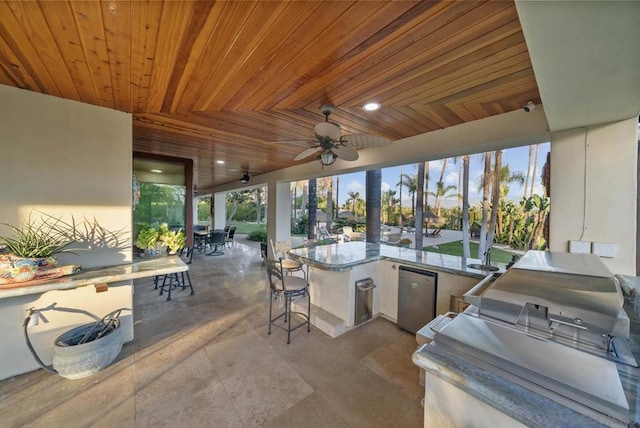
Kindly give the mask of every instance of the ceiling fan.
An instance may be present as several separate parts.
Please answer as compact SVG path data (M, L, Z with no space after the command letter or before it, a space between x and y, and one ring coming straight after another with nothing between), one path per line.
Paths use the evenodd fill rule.
M382 137L363 134L343 135L339 124L333 122L329 122L329 116L334 112L336 107L331 104L323 104L320 109L322 113L325 117L325 121L316 124L314 128L315 140L307 141L314 145L300 153L293 159L297 161L304 159L315 154L323 167L333 164L338 157L346 161L356 161L359 157L358 152L354 149L359 148L378 147L390 144L392 140Z

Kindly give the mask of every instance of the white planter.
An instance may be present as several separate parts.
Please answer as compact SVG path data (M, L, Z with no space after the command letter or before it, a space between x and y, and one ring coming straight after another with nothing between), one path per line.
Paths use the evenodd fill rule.
M86 377L96 373L111 364L119 354L122 348L122 334L120 326L118 321L116 328L98 339L77 345L67 346L62 345L71 338L86 334L96 323L86 324L73 329L56 338L54 345L53 368L57 371L60 376L70 379L77 379Z

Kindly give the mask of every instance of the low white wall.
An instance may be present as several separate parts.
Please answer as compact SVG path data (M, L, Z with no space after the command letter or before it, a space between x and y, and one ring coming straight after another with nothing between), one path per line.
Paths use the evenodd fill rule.
M622 121L553 133L551 140L551 187L550 250L567 252L569 240L610 243L616 244L615 258L601 258L614 274L635 275L636 231L636 216L637 144L638 138L637 117Z
M0 207L0 221L18 224L35 209L70 221L72 217L78 221L86 219L112 231L119 231L120 242L107 245L96 240L84 244L85 251L61 255L58 259L61 265L78 264L85 268L122 264L131 261L132 122L130 114L0 85L0 181L2 185L2 203ZM0 300L0 379L38 368L30 354L22 337L22 324L29 307L44 307L56 302L56 307L89 312L100 318L113 309L132 307L132 285L128 283L110 288L108 292L96 294L93 287L75 290L51 292L40 295ZM36 347L42 353L46 363L50 363L50 353L55 337L73 326L89 322L91 318L85 315L66 311L48 311L43 314L51 321L34 327L32 331ZM124 313L123 333L125 340L133 340L133 324L130 313ZM8 228L0 225L0 235L7 234Z

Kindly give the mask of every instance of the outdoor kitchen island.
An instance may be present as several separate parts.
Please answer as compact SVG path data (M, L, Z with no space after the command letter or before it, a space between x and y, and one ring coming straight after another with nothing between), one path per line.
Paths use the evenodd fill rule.
M431 342L422 346L413 355L414 364L426 371L424 410L424 426L461 426L492 427L498 426L559 427L617 427L638 426L637 405L640 371L638 367L640 323L630 304L624 300L619 281L596 255L530 251L500 277L482 281L464 297L469 306L462 313L434 319L425 329L431 332Z
M436 315L450 311L451 304L487 274L480 270L468 268L467 264L480 263L477 259L465 259L461 257L418 251L412 249L382 244L375 244L362 241L347 242L297 248L289 251L289 256L308 265L311 300L311 323L332 337L337 337L357 325L356 314L356 282L370 278L374 284L371 317L382 316L394 322L398 320L398 272L401 265L438 273L438 281L436 299ZM500 271L504 271L504 265L496 264Z

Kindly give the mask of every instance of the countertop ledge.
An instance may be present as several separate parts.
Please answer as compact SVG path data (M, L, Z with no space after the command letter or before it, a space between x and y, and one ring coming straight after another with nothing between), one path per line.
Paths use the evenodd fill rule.
M374 244L361 241L349 242L292 249L288 253L291 258L301 261L313 267L331 271L340 271L349 270L355 266L380 260L387 260L416 267L425 267L441 271L480 279L485 277L489 272L470 268L466 266L473 263L482 263L477 259L467 259L457 256L428 252L382 244ZM503 273L506 269L506 265L499 263L492 264L500 269L496 273Z
M0 285L0 299L43 293L54 290L66 290L101 283L109 283L171 273L187 271L188 267L178 256L170 256L145 260L139 259L131 263L83 270L79 273L54 279L33 285L26 285L22 287L2 289Z

